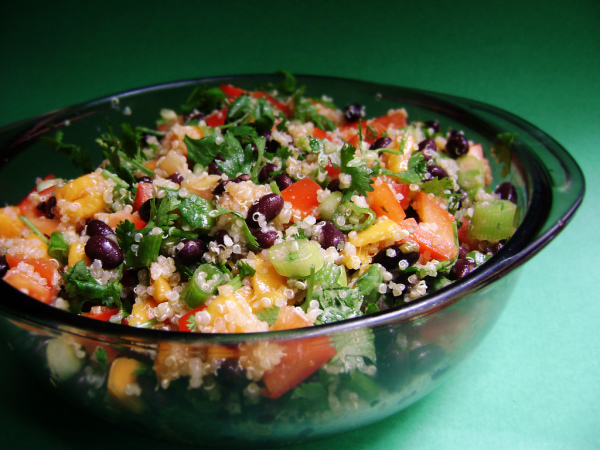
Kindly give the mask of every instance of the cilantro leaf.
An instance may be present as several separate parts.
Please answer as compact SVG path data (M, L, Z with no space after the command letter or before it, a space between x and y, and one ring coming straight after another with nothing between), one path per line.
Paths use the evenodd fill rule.
M275 122L275 111L273 105L263 98L254 98L247 94L243 94L236 98L230 106L227 113L226 122L238 125L246 124L251 126L256 129L259 133L266 131L271 130Z
M239 275L243 278L255 276L256 270L246 262L244 261L239 261L237 264L237 269L238 267Z
M63 264L67 264L69 248L69 245L61 232L56 231L51 234L49 242L48 251L48 255L56 259Z
M65 283L65 290L69 298L70 305L73 312L80 313L84 303L89 302L98 305L103 304L109 307L118 307L124 309L120 296L123 288L120 282L116 281L103 285L93 278L90 271L82 259L71 268L67 270L63 276ZM119 270L123 270L122 264Z
M69 157L69 161L76 167L80 169L84 173L91 173L94 169L90 156L88 152L80 146L63 142L63 131L58 131L54 138L43 136L40 139L47 144L51 152L58 153L66 153Z
M249 244L254 247L258 247L258 243L256 239L252 234L245 221L245 218L241 214L221 207L217 205L216 210L211 212L211 216L215 219L223 215L230 214L234 216L240 220L243 228L244 234Z
M511 165L511 148L513 144L517 134L505 132L497 135L497 144L492 148L492 152L498 161L502 166L501 174L503 177L507 175L510 169Z
M274 306L266 308L256 313L259 320L267 322L271 326L274 324L277 318L280 308L279 306Z
M335 124L328 118L318 113L314 104L308 99L300 99L296 105L294 118L303 122L309 121L314 123L314 125L326 131L332 131L336 129Z
M185 115L195 110L208 114L215 110L222 108L227 97L223 91L218 87L210 87L204 84L195 88L187 99L185 104L181 106L181 110Z
M356 148L346 143L345 143L341 150L341 162L340 167L341 173L347 174L351 176L350 186L345 191L345 197L347 198L356 192L361 195L367 195L368 192L373 190L371 177L377 176L381 170L379 165L375 163L370 167L367 166L367 162L359 156L355 156Z
M256 162L253 156L253 149L251 145L248 145L243 148L237 139L229 132L224 135L224 143L219 147L221 156L223 157L223 161L215 161L218 168L230 178L234 178L241 174L250 174L252 167Z
M451 179L446 177L441 179L437 178L437 177L429 181L424 182L421 186L421 191L425 193L432 193L438 195L443 194L443 191L452 190L454 185Z

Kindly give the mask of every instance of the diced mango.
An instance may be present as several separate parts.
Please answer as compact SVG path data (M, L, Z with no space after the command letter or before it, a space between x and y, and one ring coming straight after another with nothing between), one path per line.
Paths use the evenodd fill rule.
M261 299L266 298L270 299L273 306L278 299L286 298L284 292L287 287L286 278L278 274L273 266L265 261L261 258L256 258L254 266L256 273L251 278L252 287L254 292L255 302L252 302L252 306L255 313L264 308L260 303Z
M129 326L134 326L140 323L145 322L154 318L153 310L157 305L156 301L150 298L147 298L133 304L132 311L127 320Z
M21 236L21 231L24 226L23 222L19 218L20 212L18 207L14 206L6 206L0 210L0 236L7 238L15 238Z
M59 210L60 215L68 217L71 222L77 223L89 218L105 209L106 203L103 196L106 186L101 175L93 173L78 178L61 187L55 188L55 195L58 203L57 207ZM63 205L62 200L68 202Z
M232 293L232 294L221 295L211 301L206 310L211 315L210 325L214 327L215 332L230 333L240 333L245 332L258 331L261 326L261 321L254 315L250 306L245 298Z
M392 240L396 241L402 238L406 233L397 223L390 219L385 219L379 222L378 222L364 230L358 232L356 237L349 239L350 243L357 247L362 247L366 245L372 244L387 240Z
M280 308L280 309L276 320L270 328L271 331L276 331L280 330L293 329L307 327L312 325L309 320L298 312L295 307L289 306L284 306Z
M160 303L168 301L166 294L172 290L172 288L168 281L162 276L157 279L152 281L152 286L154 289L153 297L156 302Z
M157 167L162 173L158 172L162 175L166 177L171 175L175 173L179 173L181 174L189 172L189 169L187 164L186 157L180 154L173 150L170 150L166 155L159 158L156 165Z
M91 262L85 253L85 248L83 244L79 242L74 242L76 243L71 244L69 248L68 257L68 266L72 267L78 262L82 260L86 260L86 265L89 265Z

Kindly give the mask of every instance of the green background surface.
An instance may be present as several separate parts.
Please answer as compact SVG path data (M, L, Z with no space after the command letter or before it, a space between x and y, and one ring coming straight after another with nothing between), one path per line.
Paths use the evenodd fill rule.
M89 99L156 83L206 76L273 72L281 68L296 73L340 76L436 91L479 100L513 112L545 130L570 151L582 167L588 184L585 201L571 224L555 241L523 267L517 288L505 312L485 342L446 384L412 407L378 424L311 444L312 449L447 448L575 449L600 448L600 301L597 268L600 179L600 3L596 0L545 1L541 0L404 2L364 1L257 2L111 2L2 2L0 35L0 126ZM0 346L0 431L4 448L163 448L166 444L130 430L111 427L62 403L61 399L42 389L5 346Z

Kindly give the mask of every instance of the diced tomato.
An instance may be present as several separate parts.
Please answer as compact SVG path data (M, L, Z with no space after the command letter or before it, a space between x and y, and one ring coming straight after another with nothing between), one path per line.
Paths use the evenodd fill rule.
M314 127L313 132L313 137L319 139L326 139L331 140L331 139L327 133L323 130L317 127Z
M426 223L435 224L438 228L434 231L445 240L454 243L454 233L453 228L454 216L437 204L434 198L431 198L429 195L422 192L418 192L415 197L412 203L413 207L418 214L421 221Z
M243 94L247 93L247 91L229 84L223 84L219 86L220 88L228 98L233 99L237 98Z
M133 210L138 211L142 204L153 197L153 183L139 182L138 185L136 195L133 204Z
M400 225L405 229L409 231L410 235L405 240L413 241L419 245L420 252L425 262L433 258L440 261L454 258L457 254L457 249L454 243L447 241L427 228L417 223L412 217L404 220Z
M190 316L194 315L198 312L203 310L208 306L204 304L200 306L195 308L182 316L178 321L179 331L184 331L189 332L193 331L189 328L190 323L189 325L188 321Z
M229 108L222 108L224 109L214 112L208 116L205 120L208 126L213 127L221 126L225 124L225 120L227 115L228 109Z
M89 318L106 322L113 316L119 312L119 307L113 308L109 308L103 305L99 307L94 307L91 311L86 313L82 313L82 315Z
M270 328L271 331L277 331L282 330L302 328L311 326L311 324L306 317L302 316L296 311L295 307L285 305L287 306L280 307L276 320Z
M410 184L393 183L392 188L396 194L400 194L404 197L400 200L401 207L405 210L410 205L411 197Z
M278 398L295 387L315 372L335 355L336 351L329 341L328 337L317 337L303 340L286 342L281 344L284 348L285 354L278 365L264 373L263 378L266 388L261 390L261 394L270 398Z
M406 115L403 111L397 110L395 111L390 111L390 113L371 120L370 123L379 129L383 130L387 130L391 125L395 128L401 128L407 125L406 119Z
M325 168L326 173L327 172L329 176L333 178L337 178L339 175L341 171L342 170L338 167L339 168L335 168L331 162L330 160Z
M3 279L15 288L24 292L30 296L46 304L50 303L54 295L53 290L49 285L43 285L27 274L17 269L9 269Z
M10 268L15 268L21 261L34 267L34 270L47 281L48 285L51 285L57 271L57 265L55 261L49 258L40 258L38 259L30 258L24 255L12 255L7 253L5 256L8 264Z
M299 214L302 219L311 214L314 213L319 204L317 196L318 191L322 189L315 181L307 177L296 182L282 191L281 190L281 195L284 201L291 203L295 213Z
M400 203L396 198L392 190L387 183L383 182L379 184L375 183L371 184L375 190L368 192L366 200L373 211L379 216L385 215L390 219L399 224L403 221L406 215Z

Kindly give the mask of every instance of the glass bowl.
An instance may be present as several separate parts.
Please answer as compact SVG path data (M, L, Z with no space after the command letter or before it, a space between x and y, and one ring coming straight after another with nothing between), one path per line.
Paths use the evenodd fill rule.
M567 225L584 196L584 176L569 154L547 134L512 114L479 102L431 92L346 79L298 75L298 83L307 85L307 96L331 96L337 104L364 103L369 117L383 114L390 108L406 107L411 121L438 119L443 128L463 129L469 138L482 143L493 168L494 182L511 181L517 188L521 224L510 241L483 266L453 284L402 307L346 321L309 328L259 334L209 335L130 328L85 318L45 305L0 281L0 335L40 379L72 400L74 415L80 406L107 420L147 434L207 446L246 446L277 445L308 440L343 432L378 421L409 406L448 378L490 331L510 297L521 266L543 248ZM97 147L92 140L110 123L152 126L161 108L178 109L196 85L230 83L246 89L281 80L276 75L253 75L182 81L130 91L45 114L0 129L0 201L16 205L36 177L51 173L64 178L77 176L64 155L51 154L38 138L63 128L68 141L92 149ZM231 360L245 358L245 366L257 368L270 362L266 356L275 352L286 355L286 376L292 377L308 367L324 365L298 387L278 398L264 396L259 383L237 373ZM515 133L513 144L502 149L495 163L490 153L491 146L499 148L498 134ZM102 160L99 150L94 162Z

